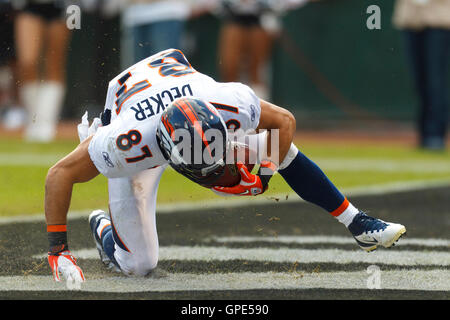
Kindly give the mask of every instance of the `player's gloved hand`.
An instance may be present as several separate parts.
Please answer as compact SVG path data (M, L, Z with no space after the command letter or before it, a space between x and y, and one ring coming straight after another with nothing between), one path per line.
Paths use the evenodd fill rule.
M77 265L76 260L69 250L67 250L57 253L48 252L48 261L53 273L53 277L55 281L60 282L62 278L66 280L71 283L81 283L85 281L84 275L80 267Z
M64 223L59 225L47 225L47 232L49 243L48 258L48 262L52 271L54 280L58 282L65 278L70 289L79 289L82 282L85 281L84 275L81 269L77 264L76 260L69 250L67 242L67 227Z
M78 124L77 129L80 141L81 142L88 138L88 137L96 132L98 128L102 125L101 120L100 118L96 117L93 120L91 125L89 126L88 116L88 112L86 111L82 117L82 120L80 124Z
M270 164L262 163L259 171L256 175L252 174L242 162L238 162L236 165L241 176L241 180L239 184L235 186L229 187L214 187L213 191L220 193L222 193L240 196L255 196L263 193L267 190L268 186L268 181L275 171L275 169L268 169L271 174L261 175L261 169L267 169L271 167Z

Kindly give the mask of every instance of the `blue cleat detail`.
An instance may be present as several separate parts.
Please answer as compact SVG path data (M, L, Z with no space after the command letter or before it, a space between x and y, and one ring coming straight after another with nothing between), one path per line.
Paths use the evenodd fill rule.
M387 248L391 247L402 235L406 233L406 229L403 225L394 223L386 222L382 220L371 217L361 211L353 218L351 224L347 227L352 234L359 246L363 249L368 252L375 250L380 245Z
M104 264L109 268L107 269L112 269L116 271L120 271L116 265L110 259L103 249L102 240L98 235L97 230L100 224L101 220L106 219L108 224L110 224L110 219L103 210L95 210L90 214L89 218L89 222L93 237L102 262ZM104 225L104 228L108 226Z

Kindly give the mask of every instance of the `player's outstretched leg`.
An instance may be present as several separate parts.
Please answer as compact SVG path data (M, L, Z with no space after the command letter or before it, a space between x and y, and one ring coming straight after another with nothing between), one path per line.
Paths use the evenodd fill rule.
M373 251L379 246L390 247L406 232L406 228L400 224L385 222L367 215L353 206L341 192L337 189L320 168L303 154L292 144L288 154L281 165L278 172L295 192L303 199L319 206L327 211L339 221L347 227L361 248L367 251Z
M120 269L115 261L114 256L114 242L112 238L112 228L110 219L103 210L94 210L90 215L88 220L98 252L99 252L100 258L103 264L105 264L108 268L118 272L120 272ZM107 243L111 242L112 246ZM103 245L106 244L107 248Z

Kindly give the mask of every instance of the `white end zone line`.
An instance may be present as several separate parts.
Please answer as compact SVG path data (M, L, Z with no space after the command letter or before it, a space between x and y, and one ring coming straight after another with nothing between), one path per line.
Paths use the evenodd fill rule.
M241 236L219 237L215 236L205 240L205 242L210 241L215 241L221 243L243 243L262 242L284 244L336 244L355 244L355 240L350 236L346 237L342 236L287 236L280 235L272 237L264 236ZM401 238L401 246L406 245L414 245L426 247L448 247L450 250L450 239L419 238Z
M98 292L114 292L119 293L144 292L195 291L232 290L282 289L294 289L298 290L315 288L328 289L368 289L369 274L365 270L354 272L340 272L330 273L326 272L304 273L298 271L283 273L268 272L264 273L244 273L198 274L180 273L168 274L162 277L153 277L137 278L121 276L106 278L86 275L86 282L81 285L81 291ZM425 270L410 270L380 271L380 289L434 291L448 291L450 286L448 271L438 270ZM0 291L69 291L64 282L60 283L54 282L51 275L46 276L24 276L0 277Z
M198 261L227 261L234 260L287 263L332 263L341 264L358 263L385 264L403 266L425 266L446 267L450 266L450 252L436 251L418 251L404 250L400 251L390 250L379 250L374 254L369 254L359 249L352 250L332 249L304 249L282 248L269 248L265 247L253 248L235 248L200 246L167 246L159 248L159 260ZM89 259L98 260L99 258L97 249L89 249L73 250L72 252L78 259ZM47 256L47 252L33 256L36 259L45 259Z
M405 161L402 159L392 160L368 158L345 159L337 157L316 157L314 160L320 167L326 170L343 170L355 172L367 171L388 172L435 172L450 173L450 165L444 160L433 160L432 165L426 160L421 160L409 159ZM27 166L50 167L67 154L51 153L40 154L32 153L6 153L0 152L0 166Z
M179 202L175 204L159 204L157 207L157 214L162 214L173 213L182 211L199 210L205 211L211 209L246 207L254 205L262 205L270 203L292 203L305 202L296 194L291 192L279 194L255 197L231 197L223 198L218 196L218 199L192 202ZM340 191L348 197L371 195L382 195L391 193L404 192L436 187L443 187L450 186L450 180L446 179L441 179L437 180L411 181L364 186L353 188L344 188ZM11 217L0 217L0 225L4 224L26 222L40 222L45 220L43 213L35 213L28 215L23 215ZM68 219L78 219L83 217L87 218L92 211L96 209L108 210L105 208L95 208L88 210L71 210L68 215ZM105 201L107 201L107 194L105 194Z
M247 261L298 263L335 263L340 264L367 263L380 269L380 289L433 291L431 290L450 291L450 252L380 250L373 254L369 254L360 250L322 249L258 248L234 248L193 246L168 246L160 248L160 261L170 260L183 261L228 261L237 259ZM343 272L306 272L301 270L301 265L284 272L259 272L200 274L182 273L169 273L164 271L142 278L119 276L110 276L103 274L85 274L87 282L81 285L81 291L125 293L129 292L188 291L239 290L272 289L302 289L317 288L340 289L367 289L370 276L370 272L363 267L361 271ZM64 284L54 282L49 274L48 276L18 276L0 277L0 291L14 290L36 291L49 290L68 290ZM97 249L83 249L72 252L80 259L99 259ZM414 269L402 270L385 270L389 267L380 267L386 265L410 266ZM322 238L303 237L303 242L322 241ZM424 270L416 269L425 266L433 266L433 270ZM33 257L38 259L46 258L46 252ZM416 241L420 239L410 239Z
M47 154L25 153L21 153L17 154L11 153L0 153L0 166L27 166L50 167L65 156L65 154Z
M280 262L295 265L299 263L334 263L338 264L363 263L379 267L380 289L434 291L450 291L450 252L437 251L379 250L372 255L361 250L323 249L261 248L238 248L195 246L162 246L159 251L159 261L173 260L178 261L195 261L199 263L210 261L230 261L234 260L268 262ZM302 271L301 264L284 272L259 272L199 274L183 273L171 273L161 270L145 278L128 277L120 275L112 276L105 274L85 274L87 281L81 285L81 291L122 293L131 292L196 291L228 290L291 289L327 288L332 289L367 289L371 273L363 267L361 271L343 272L308 272ZM25 291L64 291L69 289L64 283L55 283L50 275L46 276L0 276L0 291L20 290ZM304 236L291 237L287 236L272 238L278 242L294 241L301 243L320 243L328 240L346 244L350 239L344 237ZM97 248L74 250L73 254L80 259L99 260ZM224 242L270 240L270 237L215 237L214 240ZM412 238L411 243L422 242L425 246L448 245L450 240L438 239L427 239L428 241ZM390 265L409 266L408 270L387 270ZM41 260L46 258L46 252L32 257ZM433 270L420 270L423 266L433 267Z

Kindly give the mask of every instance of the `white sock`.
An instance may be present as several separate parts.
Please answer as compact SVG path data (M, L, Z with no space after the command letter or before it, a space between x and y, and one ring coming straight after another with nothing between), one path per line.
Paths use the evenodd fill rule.
M11 108L7 109L7 112L6 112L2 121L6 129L8 129L12 130L17 129L25 125L27 120L27 113L24 107L14 106Z
M347 228L351 222L353 219L359 212L360 211L356 208L355 208L350 202L348 206L339 216L335 217L337 218L339 222L343 223Z
M65 88L63 84L54 81L52 82L44 82L40 84L37 97L32 107L31 121L29 121L25 135L26 140L30 141L47 142L52 141L56 133L56 128L65 92Z
M21 102L25 108L28 114L29 119L29 122L31 122L34 116L35 110L37 104L36 102L38 98L38 95L40 86L39 82L35 81L31 82L29 82L25 84L20 88L19 93Z

